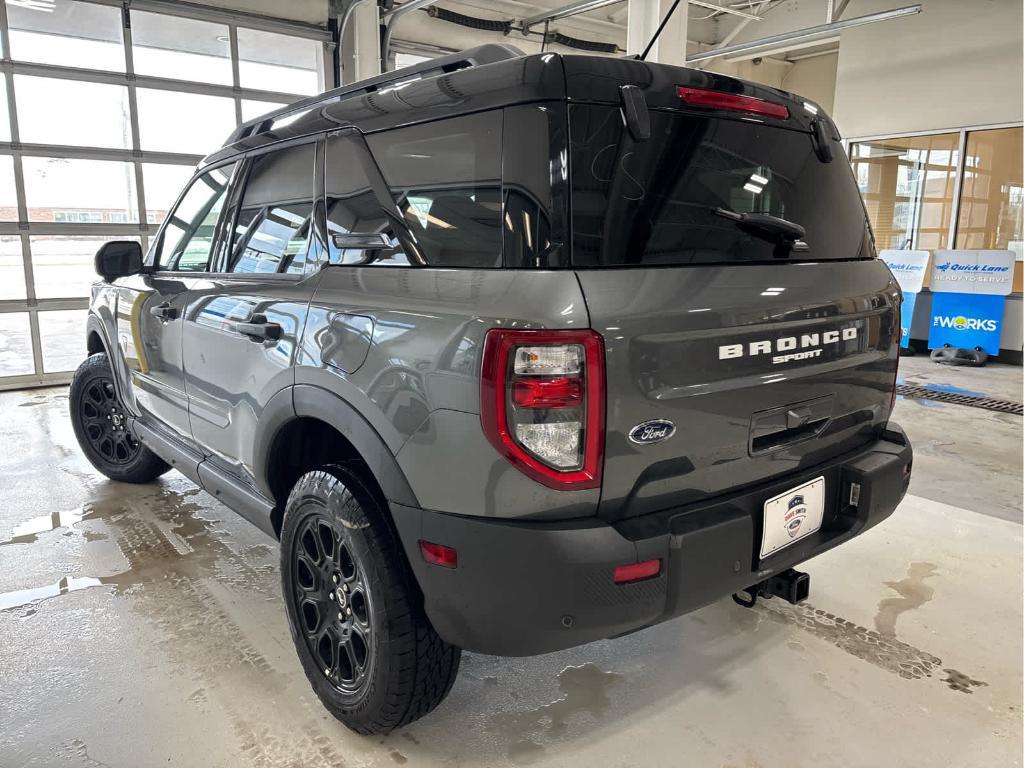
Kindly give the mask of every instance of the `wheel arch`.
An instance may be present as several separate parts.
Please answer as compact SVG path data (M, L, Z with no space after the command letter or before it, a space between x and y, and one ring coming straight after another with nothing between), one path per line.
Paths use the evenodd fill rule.
M292 487L301 474L325 463L352 462L359 464L385 501L416 507L418 502L405 476L385 442L367 421L346 401L330 391L310 385L297 385L274 395L264 413L264 425L257 436L254 447L254 465L258 470L257 485L275 503L271 521L276 535L280 535L285 503Z

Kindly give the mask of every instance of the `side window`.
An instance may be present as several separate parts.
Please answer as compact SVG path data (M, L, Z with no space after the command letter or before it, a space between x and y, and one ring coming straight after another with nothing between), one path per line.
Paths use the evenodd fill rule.
M328 137L326 147L326 215L329 264L369 264L399 266L408 265L410 261L398 239L393 222L387 216L371 180L372 175L376 176L381 194L385 193L377 170L361 137L350 132Z
M162 271L199 272L207 270L218 221L225 202L228 184L235 166L233 163L212 170L195 179L175 209L170 215L157 248L155 265Z
M371 135L367 140L405 220L421 250L424 260L430 266L490 268L502 265L502 192L501 188L502 116L500 109L489 112L448 119Z
M315 144L310 143L265 154L254 158L243 193L236 222L234 241L225 272L239 273L300 274L304 271L309 248L314 191Z

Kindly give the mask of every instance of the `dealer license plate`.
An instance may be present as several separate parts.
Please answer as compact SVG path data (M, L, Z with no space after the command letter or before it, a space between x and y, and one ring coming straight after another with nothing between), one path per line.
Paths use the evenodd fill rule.
M762 559L819 530L822 522L824 506L825 477L820 477L766 501L764 505L763 518L763 534L760 555Z

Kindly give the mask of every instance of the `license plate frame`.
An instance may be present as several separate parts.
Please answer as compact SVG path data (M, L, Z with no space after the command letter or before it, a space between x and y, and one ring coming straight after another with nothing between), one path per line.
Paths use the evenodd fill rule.
M759 558L764 559L773 555L820 530L824 515L826 481L823 475L788 490L765 501L762 508L762 539Z

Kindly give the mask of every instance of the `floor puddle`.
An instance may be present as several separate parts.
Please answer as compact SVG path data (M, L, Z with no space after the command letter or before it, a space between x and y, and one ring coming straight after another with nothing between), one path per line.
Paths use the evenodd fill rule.
M88 517L88 512L84 507L66 511L55 511L49 514L36 517L23 522L16 526L8 539L0 541L0 545L11 544L33 543L39 534L62 528L70 528Z
M80 590L103 585L106 580L92 577L65 577L56 583L40 587L14 591L0 594L0 611L7 611Z

